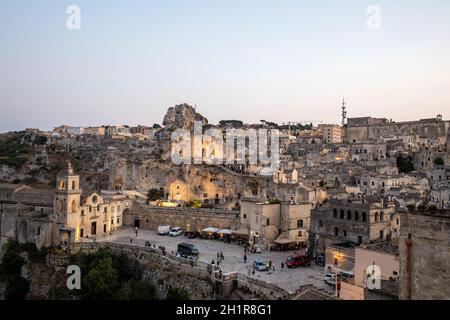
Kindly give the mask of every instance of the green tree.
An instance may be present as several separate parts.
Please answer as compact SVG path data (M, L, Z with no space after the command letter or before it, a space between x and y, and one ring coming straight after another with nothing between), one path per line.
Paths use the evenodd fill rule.
M47 140L48 140L46 136L38 136L35 141L35 143L39 145L43 145L46 144Z
M116 298L116 292L118 288L118 277L117 270L113 266L113 262L111 257L106 257L99 260L88 273L82 282L84 289L85 294L88 299L99 300L108 300Z
M414 166L413 165L411 156L407 156L399 155L396 160L397 166L399 170L400 173L408 173L414 170Z
M153 188L149 190L147 194L148 198L148 201L154 201L159 200L164 198L164 190L162 187L159 189Z
M175 288L170 286L166 297L167 300L188 300L189 298L189 296L187 290L183 288L179 288L175 287Z
M229 125L233 127L239 127L243 126L243 122L239 120L222 120L218 123L222 126L227 126Z
M195 199L194 200L190 200L190 201L186 203L186 207L199 208L203 207L202 206L201 202L199 200Z
M156 295L156 291L155 287L145 282L141 281L134 280L130 280L124 284L120 295L120 299L127 300L155 300L157 296Z
M0 280L6 284L6 292L5 296L6 300L23 300L28 292L29 290L29 282L21 276L21 270L25 262L24 258L20 255L22 251L20 246L14 242L9 242L6 246L4 255L2 259L0 266Z
M445 164L444 160L440 157L438 157L434 160L434 164L438 166L443 166Z
M280 200L276 198L273 198L269 200L269 204L280 204L281 202Z

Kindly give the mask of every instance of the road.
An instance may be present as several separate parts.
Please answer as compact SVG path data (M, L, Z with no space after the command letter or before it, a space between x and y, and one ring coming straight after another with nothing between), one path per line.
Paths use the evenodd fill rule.
M114 232L112 235L97 239L98 242L105 241L124 244L131 244L144 247L147 240L153 246L164 246L168 253L176 252L177 244L183 242L191 243L196 245L200 253L199 259L206 262L211 263L212 260L217 261L217 252L222 252L224 256L221 266L224 273L235 272L239 272L248 275L248 270L252 271L252 264L255 259L261 259L265 261L271 260L276 270L263 272L256 271L254 277L258 279L266 282L275 284L287 290L292 291L297 290L300 286L312 284L317 288L323 289L332 294L334 290L323 281L324 271L324 267L314 265L292 269L285 269L281 270L281 262L285 262L286 258L296 252L291 251L287 252L269 251L264 251L259 254L247 254L247 263L244 263L244 251L243 247L233 243L229 244L219 240L193 239L189 239L182 235L176 237L162 236L158 235L156 231L146 230L138 230L137 238L133 228L124 228Z

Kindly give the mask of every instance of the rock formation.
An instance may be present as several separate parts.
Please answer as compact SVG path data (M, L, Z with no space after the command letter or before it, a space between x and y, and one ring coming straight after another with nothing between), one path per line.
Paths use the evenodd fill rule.
M200 121L204 124L207 124L207 119L200 114L196 112L195 108L187 104L181 104L169 108L163 120L163 125L169 130L178 129L176 128L188 129L192 128L194 124L194 121Z

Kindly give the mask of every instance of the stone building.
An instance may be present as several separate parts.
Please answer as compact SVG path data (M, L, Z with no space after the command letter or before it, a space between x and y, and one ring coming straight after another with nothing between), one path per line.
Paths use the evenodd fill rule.
M435 210L422 212L414 211L404 211L400 213L402 226L400 236L400 285L399 298L410 300L434 299L438 300L450 298L450 210Z
M355 248L355 285L366 288L367 284L367 268L373 265L378 266L380 271L380 280L395 282L399 278L399 247L389 242L384 242L382 243L378 243L367 245L363 245Z
M346 133L346 138L349 143L356 143L365 142L369 140L378 140L382 138L410 135L416 135L432 139L438 137L448 138L450 126L450 121L446 121L442 120L442 116L438 115L436 118L424 119L417 121L395 122L391 120L368 117L356 118L350 118L347 120Z
M327 124L323 125L319 125L319 130L322 130L322 138L325 143L333 144L337 144L342 143L342 130L341 126L333 124Z
M380 200L369 198L357 198L355 199L333 199L320 204L313 209L311 215L311 231L310 250L314 253L323 253L329 245L348 242L356 244L366 244L377 241L382 241L395 237L398 233L400 226L400 222L397 216L396 211L395 204L381 199Z
M264 249L271 247L288 247L306 244L309 238L310 219L312 204L308 202L298 203L284 202L276 203L272 203L256 198L249 198L241 200L240 224L240 228L247 229L249 237L250 243L257 245Z
M189 207L166 207L162 206L146 205L135 203L130 210L125 211L123 218L123 222L124 226L137 227L144 229L157 230L159 225L168 225L174 227L180 227L187 232L201 232L204 228L211 227L216 227L222 229L237 229L239 222L239 212L235 211L219 209L187 208Z

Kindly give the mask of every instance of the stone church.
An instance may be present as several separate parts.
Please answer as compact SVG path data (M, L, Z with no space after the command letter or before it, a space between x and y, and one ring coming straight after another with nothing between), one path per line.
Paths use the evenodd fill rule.
M100 237L109 233L122 226L123 214L129 212L133 200L120 193L100 193L83 194L79 184L79 176L75 174L69 161L64 170L57 174L56 190L35 189L24 185L10 184L0 184L0 244L10 240L14 240L24 243L28 242L35 243L38 248L53 246L70 247L73 243Z

